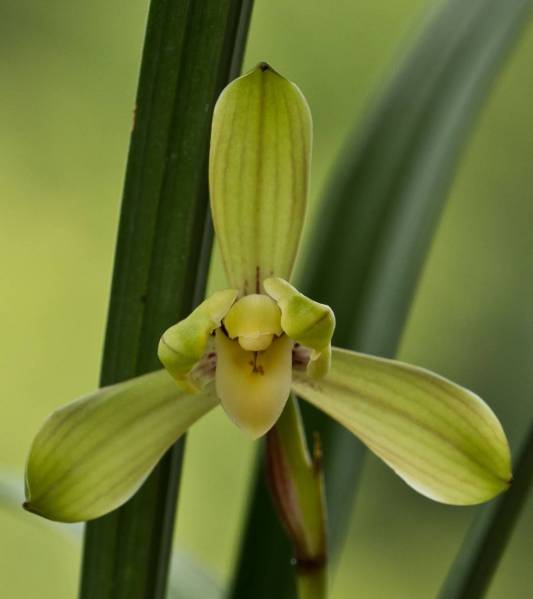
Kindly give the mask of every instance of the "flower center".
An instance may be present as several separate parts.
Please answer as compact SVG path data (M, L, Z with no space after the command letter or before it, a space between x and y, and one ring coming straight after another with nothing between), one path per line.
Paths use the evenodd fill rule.
M279 337L283 332L281 325L281 313L280 309L274 300L264 294L250 294L239 299L230 309L224 320L224 325L229 337L237 340L242 349L255 352L264 351L269 348L275 336Z

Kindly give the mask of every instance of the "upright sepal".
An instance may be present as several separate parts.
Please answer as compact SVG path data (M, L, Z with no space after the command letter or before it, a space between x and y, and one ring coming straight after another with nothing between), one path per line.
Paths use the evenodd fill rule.
M313 350L307 369L308 373L315 378L320 378L328 372L331 359L331 341L335 327L335 317L332 309L328 306L309 299L286 281L280 278L269 278L264 281L265 290L278 304L281 311L281 326L284 332L295 341Z
M312 123L308 106L299 89L263 62L247 74L228 85L219 98L214 111L210 156L209 180L213 220L227 275L231 285L240 289L246 294L262 292L262 279L271 276L290 277L300 238L306 204L311 147Z
M477 504L488 500L508 488L511 478L509 447L500 423L488 406L475 394L429 371L398 362L334 348L330 372L324 379L317 381L306 378L304 374L295 372L293 391L322 410L350 430L412 487L432 499L446 503L460 505Z
M164 370L101 389L84 398L74 401L55 411L46 421L34 440L27 463L26 474L26 509L49 519L66 522L90 520L105 514L120 506L135 493L164 453L195 421L219 402L211 393L187 394L181 391L169 375Z
M188 317L169 328L161 337L158 348L158 357L169 373L179 382L185 381L188 373L204 354L210 334L220 325L222 320L229 310L237 297L237 291L231 289L216 292L200 304Z

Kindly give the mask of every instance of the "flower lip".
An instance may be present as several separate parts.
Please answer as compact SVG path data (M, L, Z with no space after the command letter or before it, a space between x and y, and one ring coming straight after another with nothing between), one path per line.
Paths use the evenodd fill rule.
M216 393L230 419L240 428L245 431L253 438L257 438L265 434L277 421L289 396L292 377L292 341L285 334L273 340L265 351L254 352L244 350L238 342L227 337L221 328L216 330L216 345L217 361L215 377Z

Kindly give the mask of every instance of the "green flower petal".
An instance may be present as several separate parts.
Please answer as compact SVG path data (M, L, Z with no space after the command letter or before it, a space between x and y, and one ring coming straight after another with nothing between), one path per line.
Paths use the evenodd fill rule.
M269 278L264 281L265 291L276 301L281 310L281 326L285 333L295 341L313 350L312 356L307 369L309 375L315 378L320 378L328 372L331 358L331 341L335 327L335 315L329 306L317 302L306 297L286 281L280 278Z
M262 292L261 281L268 276L290 277L300 238L306 204L312 133L312 123L307 103L298 88L266 65L262 64L226 87L215 106L213 121L209 169L211 205L216 234L230 284L246 294Z
M206 350L208 339L213 330L220 326L222 320L229 310L237 297L237 291L232 289L216 292L199 305L187 318L167 329L160 339L158 350L158 357L170 374L179 382L185 380L190 370L200 359Z
M219 402L212 394L184 394L164 370L101 389L88 396L61 407L48 418L34 440L26 467L26 509L53 520L71 522L94 519L120 506L135 493L168 448L199 418Z
M484 502L508 488L511 480L510 452L506 438L499 421L487 405L475 394L431 372L395 361L378 358L334 348L330 373L320 381L308 380L302 373L295 373L293 387L296 393L338 421L358 437L415 490L435 500L449 504L466 505Z

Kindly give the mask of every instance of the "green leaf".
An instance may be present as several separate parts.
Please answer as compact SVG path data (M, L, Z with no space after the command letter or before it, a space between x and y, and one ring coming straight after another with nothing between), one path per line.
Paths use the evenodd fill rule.
M118 237L101 381L102 385L110 385L159 368L156 349L161 334L180 318L184 318L203 298L211 241L208 211L208 148L213 106L222 88L239 72L252 4L251 0L206 0L199 2L184 0L151 0L135 112ZM162 460L136 495L120 509L87 525L82 570L80 599L164 599L184 443L180 441Z
M470 505L486 501L508 488L511 480L510 453L506 437L498 420L490 409L478 396L462 387L426 370L399 362L334 348L330 373L320 381L311 380L301 373L295 373L293 391L326 413L352 432L414 489L433 500L456 505Z
M94 519L116 509L131 497L144 481L165 452L195 421L218 403L214 394L181 392L172 378L164 371L159 371L102 389L58 409L46 421L33 442L26 469L26 509L49 519L65 522L74 522Z
M262 62L247 74L233 82L224 90L215 107L210 154L210 187L212 212L216 235L230 285L246 293L260 293L263 279L270 276L290 277L299 243L306 205L312 133L311 116L305 99L297 87Z
M335 340L338 345L378 355L391 356L395 354L418 278L460 154L476 116L509 50L518 38L526 19L532 0L445 0L428 22L415 46L401 66L395 68L393 76L381 96L372 102L372 111L361 127L354 130L340 154L324 194L304 267L297 269L303 278L297 285L307 295L332 307L337 320ZM277 575L264 578L255 599L294 597L289 548L278 525L269 513L264 484L257 479L231 599L245 599L250 582L262 576L261 567ZM309 409L303 413L307 430L319 430L324 445L329 546L333 555L337 552L347 528L363 454L361 445L348 432L317 410ZM258 534L262 540L260 548L255 541Z
M518 38L525 23L531 0L513 0L503 3L496 0L447 0L428 22L421 38L391 82L361 131L355 131L341 154L323 200L323 210L309 250L310 266L304 274L303 290L333 307L337 318L336 344L356 350L389 357L395 354L422 267L464 144L507 54ZM357 478L362 461L362 452L345 431L315 411L306 423L321 432L324 438L325 469L331 473L326 484L332 552L339 547L352 507ZM331 255L338 257L334 264L322 258Z
M519 451L514 470L513 484L509 491L490 504L482 507L476 516L457 555L439 594L439 599L480 599L485 596L495 572L530 492L533 481L533 426L531 426Z

